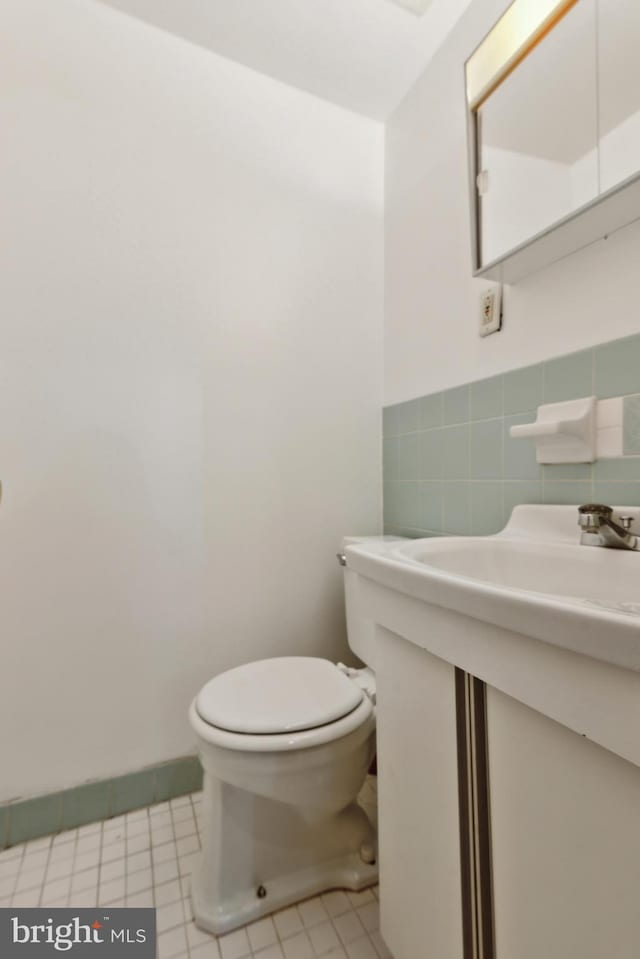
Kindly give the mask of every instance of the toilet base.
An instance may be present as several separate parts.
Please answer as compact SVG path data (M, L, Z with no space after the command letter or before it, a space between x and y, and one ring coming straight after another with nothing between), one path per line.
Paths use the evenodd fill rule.
M222 935L284 908L333 889L346 889L352 891L360 891L378 883L378 865L363 862L358 853L352 853L344 857L274 879L265 889L266 895L259 899L256 890L247 891L243 902L238 896L233 902L221 903L216 907L201 898L198 874L201 864L196 865L192 879L192 903L195 924L202 930L218 935Z
M342 888L357 892L378 882L378 864L364 861L376 853L375 833L364 810L355 802L327 818L312 822L296 819L294 827L289 820L296 817L292 809L253 797L227 786L222 791L233 793L233 812L225 818L224 829L205 829L202 854L196 862L191 881L191 894L195 923L201 929L219 935L224 934L283 908L332 889ZM259 822L266 810L272 832L260 835ZM243 801L251 815L247 821L242 814ZM251 821L251 833L242 827ZM276 822L278 811L282 817L281 823Z

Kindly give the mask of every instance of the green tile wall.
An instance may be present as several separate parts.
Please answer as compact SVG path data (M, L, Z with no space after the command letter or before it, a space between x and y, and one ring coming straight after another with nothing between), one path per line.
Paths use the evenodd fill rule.
M8 826L9 822L8 807L0 807L0 849L4 848L8 843Z
M119 815L141 807L164 801L202 788L202 769L196 756L188 756L109 780L86 784L60 792L0 805L0 848Z
M514 506L524 503L574 504L593 500L618 505L640 505L640 454L640 418L640 334L451 389L383 409L383 462L385 531L410 536L492 534L504 527ZM509 426L534 420L538 405L590 395L600 398L625 395L624 449L632 458L601 460L594 463L544 466L537 464L534 443L510 438Z
M624 425L623 448L625 455L640 455L640 395L632 395L626 396L624 402Z

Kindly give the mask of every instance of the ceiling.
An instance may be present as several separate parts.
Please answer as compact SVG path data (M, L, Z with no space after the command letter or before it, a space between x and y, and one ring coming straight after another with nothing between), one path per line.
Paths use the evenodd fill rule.
M471 1L465 0L395 0L395 4L387 0L101 0L113 7L258 71L361 114L380 120L386 119L413 84ZM413 7L427 7L422 17L402 7L401 2Z

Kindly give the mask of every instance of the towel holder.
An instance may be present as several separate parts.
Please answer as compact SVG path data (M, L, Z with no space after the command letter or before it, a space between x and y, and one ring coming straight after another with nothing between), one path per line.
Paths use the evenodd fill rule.
M512 426L509 431L512 438L532 439L536 445L537 462L545 464L570 463L588 463L594 461L596 446L596 397L590 397L539 406L536 422Z

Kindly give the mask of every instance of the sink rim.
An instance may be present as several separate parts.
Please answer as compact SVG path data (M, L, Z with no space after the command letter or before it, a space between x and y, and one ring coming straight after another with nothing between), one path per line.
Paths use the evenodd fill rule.
M396 545L372 549L365 546L353 546L346 549L347 566L363 577L413 599L532 638L628 669L640 672L640 616L608 607L604 608L569 596L506 586L456 574L398 555L400 547ZM580 546L577 524L577 506L540 506L527 505L515 507L506 528L500 533L484 537L429 537L402 544L406 550L419 543L424 548L438 550L445 543L462 546L483 541L509 540L596 551L597 547ZM634 517L634 525L640 521L640 508L624 508L623 512Z
M436 560L442 556L454 556L464 553L468 554L475 550L485 555L491 552L505 555L512 550L519 556L528 556L533 560L544 560L544 548L550 549L549 556L555 559L563 557L581 567L601 569L603 563L614 562L618 567L640 561L640 557L636 557L629 551L606 549L607 559L600 555L606 551L602 548L587 547L560 539L554 542L506 535L502 533L484 537L448 537L419 539L396 545L389 550L389 557L430 573L441 574L457 581L494 587L499 591L514 591L572 603L591 605L627 616L640 615L640 603L638 612L621 608L621 604L602 596L594 597L591 589L584 592L553 590L499 581L499 579L468 573L441 565ZM633 593L623 602L633 606ZM415 556L416 551L426 554L427 558ZM433 554L434 562L428 562L428 554Z

